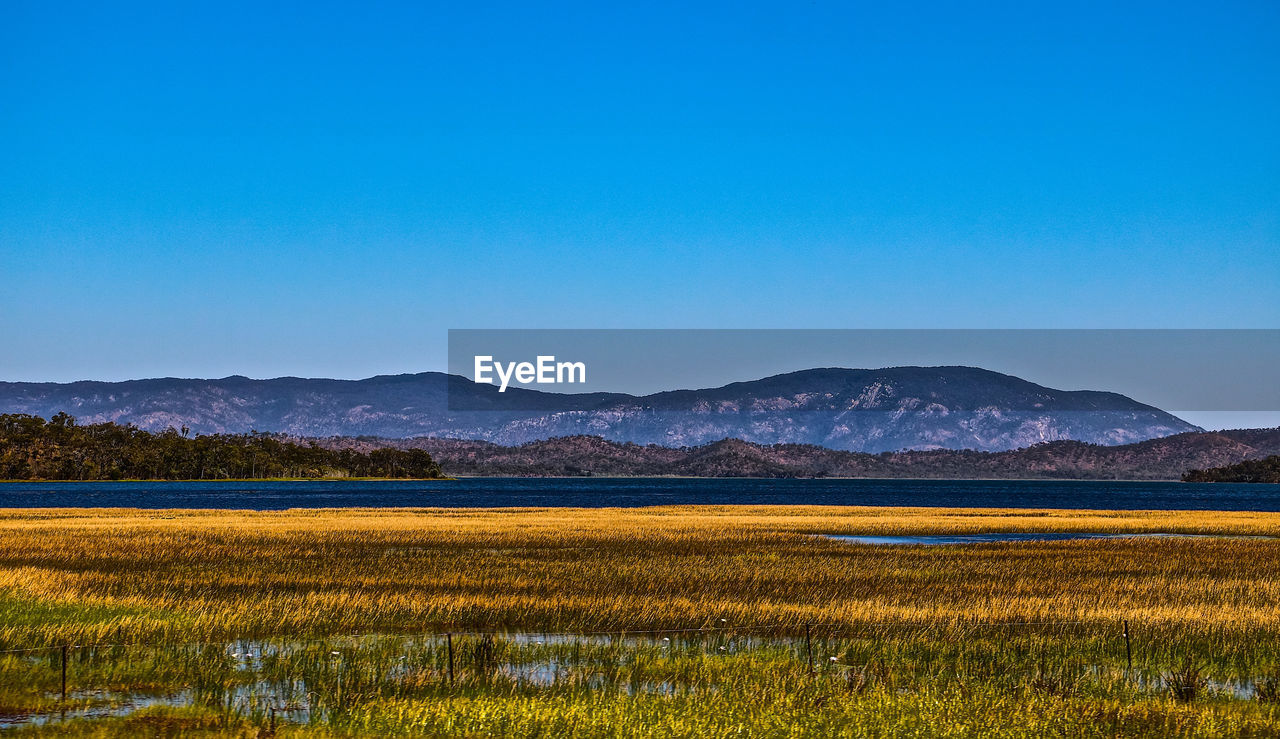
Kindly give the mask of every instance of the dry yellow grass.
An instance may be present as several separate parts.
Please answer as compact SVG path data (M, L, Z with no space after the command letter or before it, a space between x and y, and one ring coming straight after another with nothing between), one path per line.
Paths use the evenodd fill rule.
M741 506L627 509L359 510L256 512L93 510L15 510L0 512L0 644L11 647L65 642L174 641L236 636L503 627L554 630L699 626L724 618L734 624L802 624L806 622L952 624L963 622L1082 621L1107 625L1126 617L1151 629L1178 628L1213 638L1275 633L1280 623L1280 539L1132 539L935 548L854 546L813 536L820 533L890 534L1013 531L1165 532L1280 535L1280 513L1060 511Z

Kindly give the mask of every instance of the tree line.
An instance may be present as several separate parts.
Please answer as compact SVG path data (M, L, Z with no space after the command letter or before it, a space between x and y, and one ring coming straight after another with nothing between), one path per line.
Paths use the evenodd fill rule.
M314 442L300 443L268 433L190 435L186 428L155 433L111 422L81 425L67 413L58 413L48 420L28 414L0 414L0 480L99 480L144 479L180 480L199 479L312 478L372 477L381 478L441 478L441 469L426 450L385 448L362 452L350 449L324 449Z
M1247 460L1231 465L1207 469L1194 469L1187 472L1181 477L1184 482L1234 482L1257 483L1280 483L1280 456L1269 456L1263 459Z

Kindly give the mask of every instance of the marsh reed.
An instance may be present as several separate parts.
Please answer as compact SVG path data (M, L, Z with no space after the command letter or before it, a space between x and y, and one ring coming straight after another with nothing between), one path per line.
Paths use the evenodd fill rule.
M72 643L73 703L112 702L112 694L183 691L185 704L139 709L128 716L66 722L64 731L116 731L143 719L200 732L261 734L277 718L281 734L646 735L654 727L672 734L925 736L948 722L986 736L1087 735L1268 735L1280 726L1274 702L1249 697L1280 669L1280 540L1239 538L1125 539L930 547L849 545L820 534L928 534L1009 531L1175 532L1235 536L1280 534L1280 515L1260 513L1129 512L783 507L675 507L642 509L360 510L257 512L28 510L0 512L0 647L51 647L44 657L0 655L0 712L47 710L55 698L59 648ZM310 695L306 716L253 697L246 685L268 683ZM457 684L449 684L441 633L457 632ZM529 680L521 665L564 667L554 680ZM1170 688L1179 674L1194 677L1195 696ZM1131 622L1133 670L1129 669L1121 628ZM803 635L809 624L816 674L810 675ZM251 670L235 651L258 650ZM633 633L678 628L668 635Z

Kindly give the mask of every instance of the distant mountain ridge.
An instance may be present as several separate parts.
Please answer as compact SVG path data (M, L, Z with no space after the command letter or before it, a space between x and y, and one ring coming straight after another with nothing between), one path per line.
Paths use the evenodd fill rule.
M1072 441L1056 441L1008 451L933 450L871 454L833 450L810 445L758 445L731 439L681 449L614 442L593 436L564 437L505 447L482 441L434 439L379 440L375 439L336 439L320 441L322 445L368 451L384 446L427 450L449 475L524 476L655 476L807 478L814 477L890 478L1081 479L1178 480L1187 470L1213 468L1276 457L1280 452L1280 428L1187 433L1125 445L1104 446Z
M237 433L254 430L308 437L371 436L390 438L429 437L480 440L509 445L563 436L592 435L613 441L679 447L702 445L730 437L757 444L809 444L837 450L875 452L909 449L968 449L997 451L1069 439L1112 446L1200 429L1161 410L1113 392L1054 390L1011 376L973 367L897 367L881 369L811 369L707 389L670 391L641 396L616 393L560 394L513 388L504 393L459 376L433 372L352 380L285 378L257 380L236 376L213 380L165 378L119 382L0 383L0 412L49 416L63 410L85 423L112 421L151 430L186 427L195 433Z

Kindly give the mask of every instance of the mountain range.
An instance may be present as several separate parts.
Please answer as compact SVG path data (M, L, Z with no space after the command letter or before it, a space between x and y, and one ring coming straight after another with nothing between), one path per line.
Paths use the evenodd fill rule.
M1178 480L1188 469L1210 469L1244 462L1255 463L1280 453L1280 428L1190 432L1125 445L1105 446L1074 441L1055 441L1007 451L937 450L869 454L793 444L761 445L730 439L680 449L615 442L592 436L562 437L506 447L482 441L419 438L402 440L350 439L320 440L321 445L369 451L381 447L427 450L447 474L457 476L587 476L816 477L996 479L1085 479Z
M677 448L700 446L728 438L755 445L793 444L864 453L906 450L963 449L994 452L1065 440L1104 445L1123 445L1200 429L1166 412L1116 393L1088 390L1066 391L1044 387L1016 377L972 367L896 367L880 369L815 368L707 389L670 391L640 396L618 393L563 394L477 384L461 376L433 372L349 380L286 378L259 380L238 376L216 379L163 378L119 382L27 383L0 382L0 412L49 416L63 410L85 423L112 421L151 430L184 427L195 433L238 433L255 430L301 437L368 436L395 439L427 437L518 445L552 438L589 435L606 441Z

